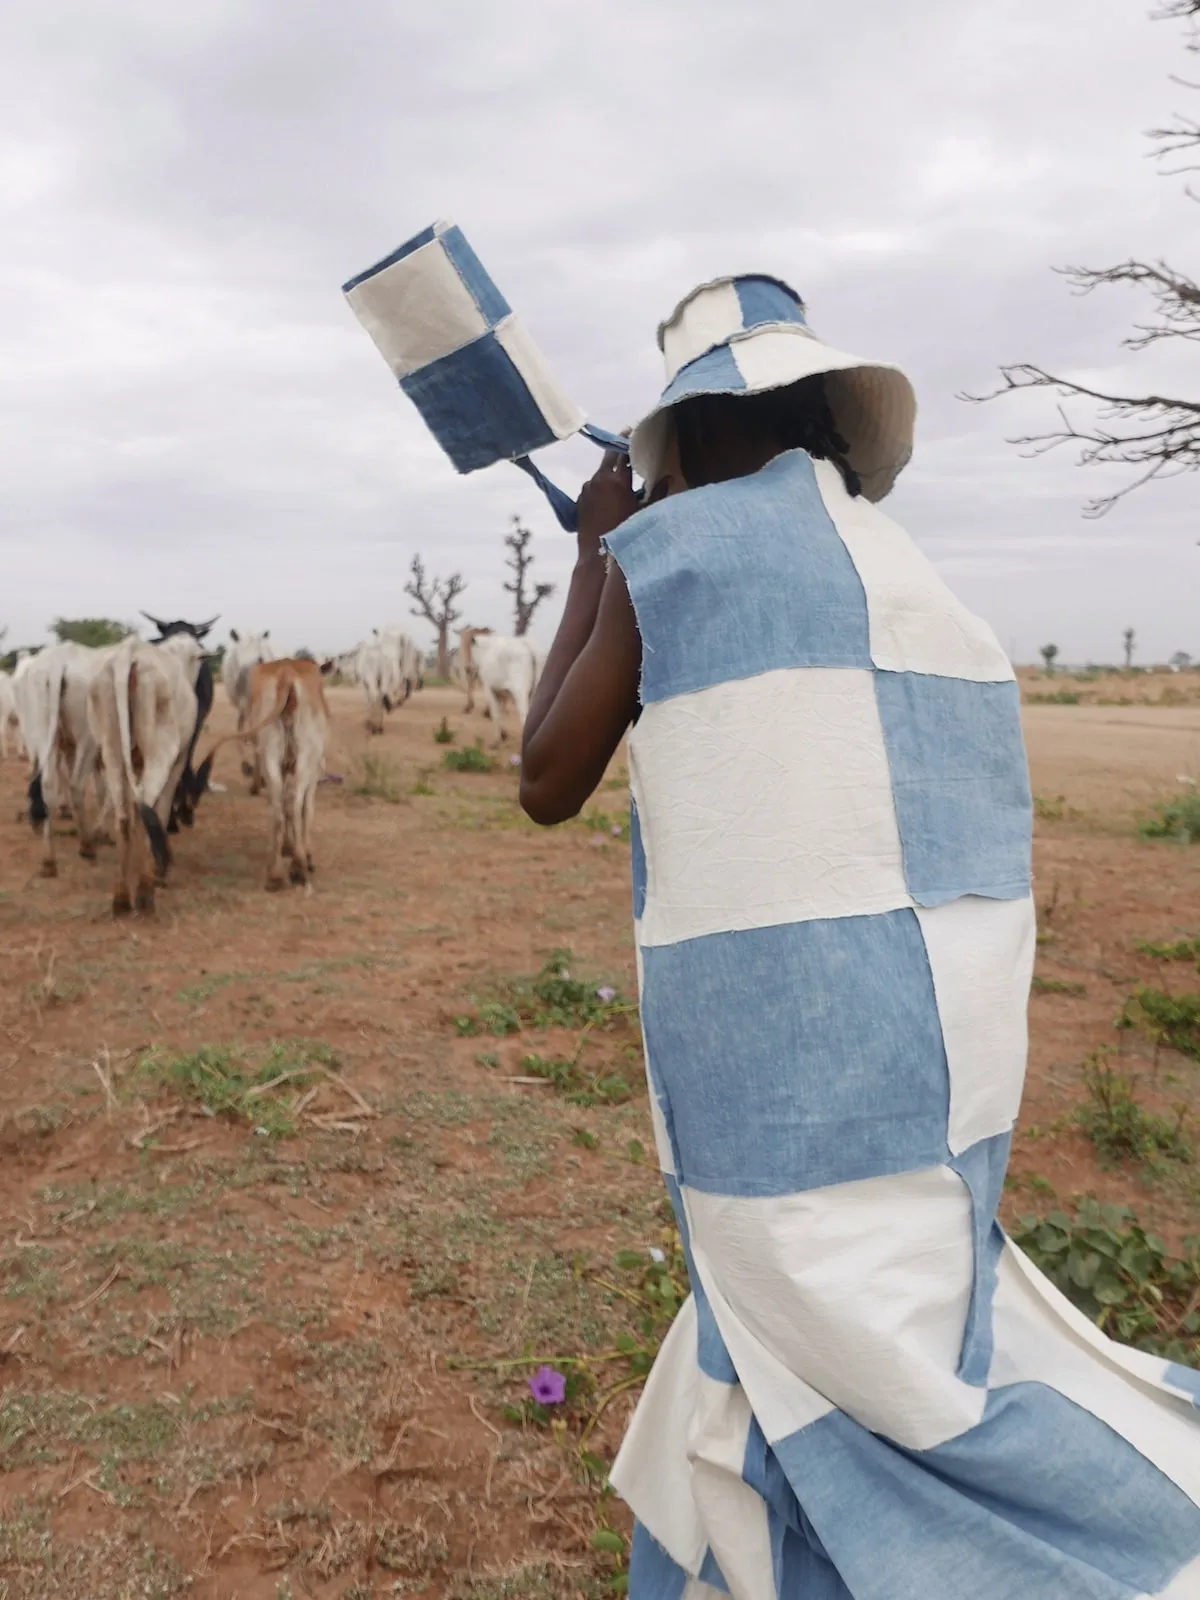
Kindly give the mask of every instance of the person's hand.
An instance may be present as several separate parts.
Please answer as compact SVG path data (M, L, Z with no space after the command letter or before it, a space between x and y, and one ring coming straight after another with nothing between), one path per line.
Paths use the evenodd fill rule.
M605 452L599 468L583 488L578 501L578 550L581 558L597 556L602 536L612 531L640 508L640 502L632 487L632 468L627 454L616 450Z

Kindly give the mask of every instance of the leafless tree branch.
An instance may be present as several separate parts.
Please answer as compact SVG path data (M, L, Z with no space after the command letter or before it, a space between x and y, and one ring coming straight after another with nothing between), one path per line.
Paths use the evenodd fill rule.
M1001 385L984 395L961 394L960 399L983 402L1020 389L1049 389L1057 395L1060 426L1045 433L1022 436L1011 441L1036 457L1070 442L1079 445L1079 465L1122 464L1138 469L1133 479L1118 491L1094 498L1085 505L1085 516L1101 516L1127 495L1155 479L1200 470L1200 400L1160 395L1117 395L1050 373L1033 363L1019 363L1001 368ZM1079 294L1088 294L1100 286L1130 284L1149 293L1157 316L1153 322L1138 323L1122 345L1136 352L1170 338L1200 343L1200 282L1163 261L1145 262L1130 259L1105 269L1071 266L1059 269ZM1157 159L1200 149L1200 121L1178 115L1168 125L1150 132ZM1166 0L1153 15L1160 19L1185 20L1189 25L1185 48L1200 54L1200 0ZM1089 403L1094 414L1087 422L1076 422L1061 402L1071 400Z
M460 573L454 573L445 579L427 577L420 555L414 554L411 565L411 576L403 591L417 603L409 609L412 615L426 619L437 631L438 671L445 678L449 672L449 631L453 623L460 618L462 612L454 607L453 602L465 589L465 582Z
M511 553L504 564L514 573L513 581L503 583L504 590L514 596L515 630L516 636L525 636L538 606L555 592L555 584L542 582L535 583L532 595L526 592L527 573L535 558L529 548L533 532L521 524L519 517L513 516L513 530L505 538L505 544Z

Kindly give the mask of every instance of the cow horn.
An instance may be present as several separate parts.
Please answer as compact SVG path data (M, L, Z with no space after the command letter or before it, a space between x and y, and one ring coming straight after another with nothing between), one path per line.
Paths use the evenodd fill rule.
M206 623L195 625L194 632L198 638L203 638L212 628L219 619L220 614L217 614Z
M165 624L157 618L143 610L139 613L153 624L156 629L162 634L165 630Z

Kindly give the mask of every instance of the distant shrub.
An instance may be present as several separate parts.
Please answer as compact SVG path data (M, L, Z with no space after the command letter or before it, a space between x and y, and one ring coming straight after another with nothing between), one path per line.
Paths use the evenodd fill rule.
M1156 815L1140 823L1139 832L1144 838L1170 838L1185 844L1200 843L1200 792L1193 788L1183 792L1173 799L1160 805Z
M391 804L399 803L402 797L398 774L394 763L385 756L364 753L357 761L351 775L350 792L355 795L372 798L379 798Z
M1092 1140L1105 1164L1116 1164L1125 1159L1154 1160L1160 1156L1183 1162L1192 1160L1192 1148L1185 1135L1187 1106L1180 1106L1173 1122L1146 1110L1139 1104L1134 1080L1112 1066L1105 1051L1097 1051L1084 1062L1083 1075L1089 1098L1077 1115L1080 1125Z
M1200 1059L1200 993L1186 993L1177 997L1147 986L1139 986L1127 1004L1121 1020L1127 1027L1141 1023L1155 1040L1195 1059Z
M491 756L484 750L482 740L477 738L473 745L457 750L446 750L443 759L443 765L451 771L488 773L492 771L494 764Z
M1076 691L1062 689L1048 692L1034 692L1027 694L1026 699L1027 703L1036 704L1076 705L1081 704L1082 696Z
M456 731L450 728L447 717L443 716L440 722L433 732L433 740L440 745L448 745L453 743L456 737Z

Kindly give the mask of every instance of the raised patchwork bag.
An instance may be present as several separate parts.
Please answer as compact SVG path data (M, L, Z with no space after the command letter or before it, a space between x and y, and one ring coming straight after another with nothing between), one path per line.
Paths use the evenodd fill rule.
M343 285L347 301L458 472L468 473L509 459L532 476L546 494L561 524L570 531L576 523L574 502L544 477L528 458L533 451L581 432L605 448L627 449L627 441L591 425L552 374L545 359L457 226L440 220Z

